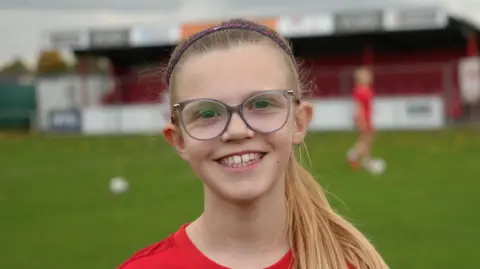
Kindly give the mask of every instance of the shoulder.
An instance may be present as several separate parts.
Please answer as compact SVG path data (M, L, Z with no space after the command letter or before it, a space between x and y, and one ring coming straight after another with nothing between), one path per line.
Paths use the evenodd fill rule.
M182 268L181 260L182 262L180 250L175 242L173 234L167 238L142 249L133 254L130 258L123 263L118 269L139 269L174 268Z

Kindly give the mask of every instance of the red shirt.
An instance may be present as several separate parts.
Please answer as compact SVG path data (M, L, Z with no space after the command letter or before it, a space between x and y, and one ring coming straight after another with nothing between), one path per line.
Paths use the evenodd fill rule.
M197 249L189 238L185 229L187 225L183 225L178 231L167 238L161 241L139 251L119 267L118 269L229 269L217 264L206 257ZM288 252L283 258L273 265L266 269L291 269L290 265L292 261L292 253Z
M372 89L368 87L361 86L357 86L354 88L353 97L355 101L355 102L360 104L363 110L363 112L365 116L365 120L369 125L371 122L372 114L373 100L374 94Z
M189 238L186 232L186 225L183 225L179 230L165 239L141 250L136 253L117 269L229 269L217 264L206 257L197 249ZM290 251L285 256L276 263L265 269L290 269L294 257ZM350 264L348 269L354 269Z

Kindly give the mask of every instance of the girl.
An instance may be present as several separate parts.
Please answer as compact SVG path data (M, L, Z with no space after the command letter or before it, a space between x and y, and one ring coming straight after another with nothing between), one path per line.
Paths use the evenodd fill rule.
M371 162L370 153L373 141L374 129L372 122L372 109L374 96L372 86L372 74L370 70L366 68L360 68L354 73L355 85L353 92L354 106L354 120L355 126L360 135L354 147L350 149L347 155L347 159L353 168L357 168L361 165L368 170Z
M120 269L189 268L195 269L254 268L285 269L384 269L388 267L368 240L353 226L334 212L327 200L321 187L308 171L301 166L294 156L293 145L301 145L312 117L312 105L302 99L303 87L290 45L275 32L263 26L245 20L232 20L201 32L184 41L174 51L166 71L172 105L171 124L166 125L163 132L166 140L190 166L204 185L204 211L199 218L183 226L169 237L140 251L122 265Z

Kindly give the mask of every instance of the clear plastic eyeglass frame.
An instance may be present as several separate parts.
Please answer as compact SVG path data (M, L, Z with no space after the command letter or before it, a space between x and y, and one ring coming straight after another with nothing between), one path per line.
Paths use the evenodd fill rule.
M297 105L301 102L295 95L294 91L290 90L268 90L259 92L251 96L238 105L232 106L226 104L218 100L209 98L200 98L187 100L173 105L171 121L174 125L179 121L183 129L188 135L194 139L204 141L214 139L224 134L230 124L233 113L236 113L242 120L249 129L259 133L272 133L277 131L284 127L287 122L291 112L291 107L292 99ZM202 101L214 103L224 108L227 113L227 119L223 128L217 134L207 138L200 138L191 134L185 124L182 114L185 107L194 102L200 102ZM277 94L283 96L286 100L287 108L287 113L283 122L277 128L267 131L263 131L253 127L246 118L244 114L244 106L254 99L266 94Z

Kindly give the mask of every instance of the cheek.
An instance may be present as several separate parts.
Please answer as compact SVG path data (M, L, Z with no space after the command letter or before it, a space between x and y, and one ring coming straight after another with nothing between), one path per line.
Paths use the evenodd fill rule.
M282 129L278 131L279 136L280 137L278 138L283 140L283 143L287 143L291 146L293 140L293 136L296 130L295 123L295 122L292 116Z
M282 152L286 151L290 151L292 147L294 129L293 124L294 123L288 122L283 128L276 132L267 135L267 138L269 142L273 147L276 151L280 151Z
M215 146L212 142L208 141L200 141L191 139L185 140L185 149L186 161L189 165L193 173L203 182L210 177L210 175L212 169L208 169L211 167L211 161L213 157L213 150Z
M200 162L208 159L209 160L211 154L211 150L213 147L210 142L202 141L195 140L190 138L186 138L185 141L185 152L188 158L188 162L192 165L194 165Z

